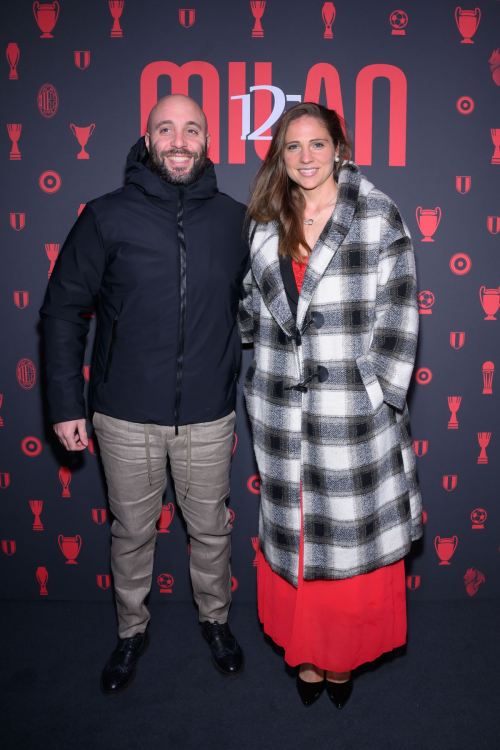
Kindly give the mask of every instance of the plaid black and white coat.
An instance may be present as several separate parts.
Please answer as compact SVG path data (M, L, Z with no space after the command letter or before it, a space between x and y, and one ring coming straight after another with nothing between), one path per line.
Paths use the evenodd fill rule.
M418 311L414 257L409 233L394 203L362 176L357 166L350 161L340 169L337 206L311 253L298 299L296 318L292 313L278 258L278 228L276 222L256 225L251 247L252 267L245 280L246 297L240 305L239 322L244 343L254 343L254 358L245 377L244 389L261 481L259 544L272 570L297 587L301 522L300 484L303 492L304 580L341 579L367 573L401 559L422 534L422 508L406 396L415 360L418 329Z

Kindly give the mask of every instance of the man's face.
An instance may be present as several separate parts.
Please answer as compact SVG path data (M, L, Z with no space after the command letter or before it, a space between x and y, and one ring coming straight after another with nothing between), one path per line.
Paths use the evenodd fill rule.
M149 165L152 171L172 184L188 185L196 181L201 175L205 167L209 138L206 132L205 120L202 111L191 99L171 97L156 107L150 119L150 131L146 135L146 144L149 154Z

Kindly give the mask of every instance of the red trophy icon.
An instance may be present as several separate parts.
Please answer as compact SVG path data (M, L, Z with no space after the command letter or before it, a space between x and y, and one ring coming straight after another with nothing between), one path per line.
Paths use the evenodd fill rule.
M427 290L422 290L418 295L419 314L423 314L428 315L432 314L432 307L435 301L435 298L433 293Z
M424 242L434 242L432 236L435 232L440 222L441 216L441 210L438 206L434 209L424 209L417 207L416 214L417 222L424 237L421 241Z
M157 582L160 587L160 593L172 593L172 587L174 583L174 578L170 574L162 573L157 577Z
M119 19L122 15L124 4L124 0L109 0L109 7L114 21L110 36L112 37L122 37L123 33L119 23Z
M21 134L22 126L21 124L8 124L7 127L9 135L12 141L12 145L10 153L10 160L21 160L21 154L17 144L19 140Z
M456 415L461 403L461 397L448 397L448 405L452 413L450 419L448 423L448 429L458 429L459 425L457 420Z
M405 11L397 10L390 13L390 23L392 27L391 35L397 35L401 36L406 34L405 29L408 23L408 16Z
M9 80L18 80L17 65L19 61L20 53L18 45L15 43L9 43L6 50L6 56L10 67Z
M470 517L472 522L472 529L484 529L484 523L487 518L487 513L484 509L480 508L475 508L472 512Z
M73 124L70 124L70 128L77 139L80 146L81 146L81 151L77 154L77 159L89 159L89 155L84 148L87 143L89 138L93 132L95 128L95 124L91 124L90 126L86 127L78 127Z
M487 289L482 285L479 292L480 299L483 309L486 314L485 320L497 320L495 314L498 310L500 306L500 287L497 289Z
M158 529L158 533L170 533L168 527L172 520L174 513L174 507L172 503L167 504L169 505L162 505L162 508L157 527Z
M500 86L500 48L493 52L491 57L489 61L490 67L492 73L493 79L497 86Z
M40 586L40 595L48 595L47 587L46 586L48 579L48 573L45 567L38 567L36 573L36 577L38 582Z
M472 37L475 33L478 27L481 17L481 12L479 8L472 10L463 10L459 7L457 7L455 12L456 22L459 30L463 37L460 43L472 43Z
M441 559L440 565L450 565L449 560L453 555L457 546L458 540L457 536L450 538L442 538L436 535L435 540L435 548L439 558Z
M53 38L52 34L50 33L54 28L58 18L59 12L59 4L56 0L53 4L42 4L35 2L33 6L33 10L35 18L40 29L43 32L40 38Z
M483 378L483 389L482 394L492 394L492 386L494 371L495 367L493 362L488 361L483 364L482 370Z
M264 32L260 20L263 16L266 4L265 0L251 0L250 4L251 6L252 13L255 19L255 23L252 32L252 37L264 37Z
M35 516L35 520L33 526L33 530L43 530L43 525L40 519L41 514L43 505L43 501L34 500L29 501L30 505L32 511Z
M0 409L2 408L3 398L3 394L0 394ZM0 427L3 426L4 426L4 421L0 414Z
M252 544L255 552L255 557L253 562L253 566L257 566L258 556L259 542L259 538L257 537L251 537Z
M475 568L469 568L464 576L464 584L466 588L467 593L471 596L475 595L480 585L485 582L485 577L483 573L474 569Z
M325 29L324 36L325 39L333 39L332 25L335 19L336 11L333 2L325 2L322 9L322 18L325 25Z
M77 564L76 559L80 551L82 541L80 536L72 537L65 537L62 535L58 535L58 543L63 554L67 559L66 564Z
M494 153L492 157L491 164L500 164L500 128L497 129L491 129L491 135L493 143L495 147Z
M57 259L60 247L60 244L45 244L45 248L47 256L50 261L50 265L48 273L48 277L50 280L54 267L55 263Z
M59 479L63 487L62 497L68 498L72 496L69 491L69 485L71 481L71 474L70 470L66 467L61 467L59 471Z
M478 434L478 441L481 448L480 454L477 460L477 464L488 464L488 458L486 452L486 448L490 442L491 434L492 433L482 432Z

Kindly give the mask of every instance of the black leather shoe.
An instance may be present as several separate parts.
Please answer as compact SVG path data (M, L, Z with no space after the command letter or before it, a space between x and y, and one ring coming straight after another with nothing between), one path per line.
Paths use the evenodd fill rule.
M223 624L216 622L203 621L201 625L202 632L212 651L212 660L215 667L222 675L233 678L237 676L243 671L244 665L244 653L235 638L232 634L227 623Z
M351 677L348 681L341 683L335 683L330 681L326 681L326 687L328 695L334 704L338 709L342 709L350 698L353 687L353 681Z
M297 686L298 692L304 706L309 707L317 701L322 694L325 688L325 680L318 682L307 682L301 679L299 675L297 675Z
M149 646L149 635L146 631L142 633L138 633L131 637L123 639L119 639L117 646L111 655L102 673L100 683L102 692L109 697L115 696L125 690L131 683L135 675L138 658L143 655Z

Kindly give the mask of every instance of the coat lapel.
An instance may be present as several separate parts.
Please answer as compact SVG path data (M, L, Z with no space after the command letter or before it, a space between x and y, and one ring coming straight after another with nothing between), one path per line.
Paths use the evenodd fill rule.
M309 259L303 281L297 309L297 328L301 330L308 309L317 287L326 270L349 230L353 219L357 203L361 178L360 172L356 165L350 162L344 165L339 172L339 189L337 201L330 224L325 228L327 232L326 236L321 235Z

